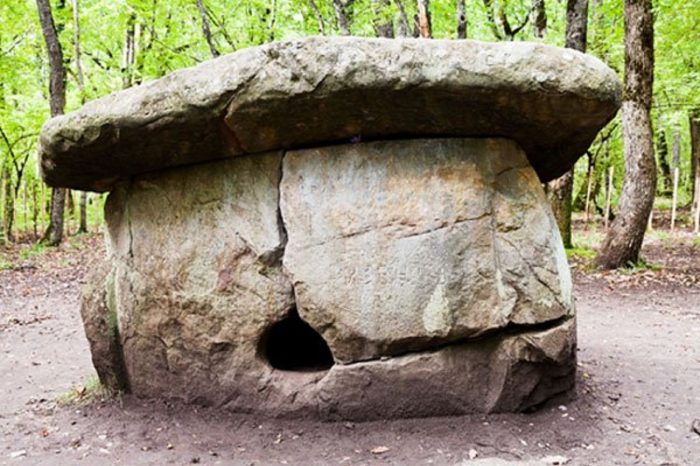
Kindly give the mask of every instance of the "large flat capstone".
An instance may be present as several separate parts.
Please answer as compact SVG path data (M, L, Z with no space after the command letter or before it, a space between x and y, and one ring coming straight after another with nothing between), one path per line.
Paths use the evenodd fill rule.
M531 43L401 39L392 40L339 37L316 37L269 44L245 49L89 103L77 111L49 120L41 131L40 164L43 177L49 185L104 192L132 176L176 166L274 150L301 148L360 140L427 137L504 137L518 142L542 182L563 174L583 154L599 130L617 113L622 88L614 72L596 58L575 51Z
M146 396L167 396L234 409L280 415L361 419L520 410L535 406L573 386L575 365L575 328L570 276L559 235L536 175L519 145L507 139L451 139L370 142L291 151L276 151L139 176L120 184L110 195L106 208L111 266L97 275L84 300L83 314L95 364L103 382Z

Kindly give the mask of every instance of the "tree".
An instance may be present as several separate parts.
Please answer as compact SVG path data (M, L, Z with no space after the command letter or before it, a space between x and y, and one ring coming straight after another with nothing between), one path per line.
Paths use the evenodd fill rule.
M572 197L574 177L573 168L559 178L550 182L548 186L548 196L565 248L572 248L572 232L571 228L572 208ZM565 46L582 52L586 52L587 42L587 28L588 0L568 0L567 5L566 37Z
M391 4L390 0L372 0L372 4L375 16L373 23L377 37L393 38L394 36L393 20L387 13Z
M351 7L355 0L333 0L333 4L335 9L338 25L341 35L350 35L350 21L349 17L348 10Z
M309 0L309 4L314 14L318 24L319 34L321 35L325 35L325 26L323 17L317 5L314 0Z
M210 50L212 57L218 57L220 54L215 45L213 39L209 22L208 16L203 0L198 0L196 1L202 24L202 32Z
M654 43L652 5L652 0L625 0L624 6L625 78L624 96L622 106L623 138L625 161L625 173L618 214L610 227L596 260L598 266L605 269L617 268L637 263L654 198L656 182L656 168L653 147L653 137L650 113L653 85L654 61Z
M82 105L86 101L85 92L84 75L81 60L80 31L79 0L72 0L73 23L74 29L73 39L74 51L74 57L76 68L76 78L80 94L80 99ZM80 192L79 217L79 227L78 232L83 233L87 232L87 192Z
M531 7L532 15L533 32L536 38L542 38L545 36L547 27L547 18L544 0L532 0L532 9ZM568 13L567 16L568 19Z
M63 52L58 37L49 0L36 0L42 32L46 44L50 68L50 75L49 92L51 117L60 115L64 113L66 91L65 87L66 75L63 63ZM51 211L49 225L42 239L49 244L55 246L61 243L63 236L63 226L66 192L64 188L52 188Z
M430 10L430 0L418 0L417 5L418 11L417 18L417 22L419 34L419 37L424 38L432 38L432 20Z
M691 137L691 165L692 187L692 193L693 197L692 208L694 223L694 229L697 234L700 227L698 220L698 216L700 212L700 109L695 109L690 112L689 118L689 122Z
M484 8L485 6L489 26L495 38L499 40L506 40L510 41L514 40L516 35L522 31L528 23L530 18L530 14L525 14L523 20L514 29L512 26L507 14L503 1L483 0Z
M468 24L467 20L465 0L457 0L457 39L467 39L467 28Z

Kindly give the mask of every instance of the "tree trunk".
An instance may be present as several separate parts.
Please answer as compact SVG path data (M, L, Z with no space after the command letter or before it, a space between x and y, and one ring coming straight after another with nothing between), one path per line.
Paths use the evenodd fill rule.
M467 39L467 20L466 11L465 0L457 0L457 39Z
M124 89L132 86L133 82L135 55L136 17L134 13L131 13L127 20L124 45L122 60L122 85Z
M559 178L550 182L548 186L549 197L553 212L559 228L563 243L566 248L572 247L572 235L571 224L572 208L573 168ZM566 47L585 52L587 43L587 18L588 0L567 0Z
M212 36L209 21L206 10L204 5L203 0L197 0L197 6L200 16L202 24L202 32L210 50L211 55L215 58L219 56L220 54L215 45Z
M81 58L80 31L79 0L72 0L74 31L74 41L75 59L77 80L81 98L81 103L84 104L86 99L84 84L84 77L82 69ZM79 221L80 227L79 232L85 232L88 231L81 228L87 223L86 214L86 210L81 208ZM81 199L86 196L86 192L81 192ZM34 222L35 228L36 230L36 222Z
M625 160L625 173L619 207L619 212L607 234L596 260L599 267L606 269L612 269L637 263L654 198L656 181L656 169L653 148L653 137L650 113L653 84L654 55L653 44L653 20L651 0L625 0L624 7L625 37L625 87L622 107L623 125L623 141Z
M78 231L80 233L87 233L87 192L83 191L80 194L79 208L80 212L79 228Z
M312 10L314 14L318 24L319 30L320 35L325 35L325 26L323 18L317 5L314 0L309 0L309 3Z
M418 7L418 23L419 37L424 38L432 38L432 27L430 9L430 0L418 0L417 9Z
M63 55L52 14L49 0L36 0L42 31L47 48L50 67L50 103L51 117L63 114L65 105L65 87L66 73L63 64ZM63 236L63 223L65 199L65 190L61 188L52 188L51 212L49 225L42 239L49 244L55 246L61 243Z
M8 166L9 162L6 162L2 167L2 173L0 187L3 191L4 196L3 215L3 235L6 242L14 242L14 237L13 229L14 221L14 197L13 193L11 172Z
M354 2L354 0L333 0L333 2L336 14L336 17L340 34L345 36L350 35L350 21L348 13L348 9Z
M532 5L531 10L533 29L534 35L538 38L542 38L545 36L547 27L547 19L545 5L545 0L532 0Z
M672 186L672 178L670 166L668 160L668 145L665 133L663 130L657 130L657 150L659 161L659 166L661 171L663 183L661 190L661 193L667 195L671 192Z
M407 37L411 36L408 18L402 0L394 0L396 4L399 11L399 17L397 23L397 35L400 37Z
M689 119L691 138L691 169L692 191L692 197L693 201L692 208L692 212L695 213L700 209L700 111L698 112L692 112Z
M392 38L394 37L393 21L391 16L387 15L388 7L390 7L390 0L372 0L372 4L374 12L374 19L373 24L377 37Z

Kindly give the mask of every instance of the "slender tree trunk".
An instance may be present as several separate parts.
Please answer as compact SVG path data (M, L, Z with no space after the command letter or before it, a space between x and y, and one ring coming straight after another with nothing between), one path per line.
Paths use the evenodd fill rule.
M350 35L350 20L348 10L355 0L333 0L333 4L335 9L338 26L341 35Z
M419 36L422 38L432 38L432 26L430 10L430 0L418 0L417 6L418 10L418 24Z
M374 21L373 21L375 32L377 37L392 38L394 37L393 19L386 13L391 4L390 0L372 0L372 4L374 12Z
M612 269L637 263L654 198L656 181L656 169L653 148L653 136L650 115L654 64L652 0L625 0L624 7L625 33L625 89L622 107L623 123L623 140L625 159L625 173L620 201L619 212L607 234L596 260L599 267L606 269Z
M3 234L6 242L14 242L14 237L13 229L14 221L14 197L13 193L11 172L8 166L9 165L9 161L2 165L2 173L0 186L3 190L3 198L4 202L3 209Z
M692 208L692 212L695 214L693 218L697 218L697 212L700 207L700 111L695 112L691 112L689 120L691 137L691 163L692 197L693 201Z
M532 21L534 35L539 38L543 38L545 36L547 27L547 20L545 4L545 0L532 0L531 14L532 16L531 23Z
M79 226L78 233L85 233L88 231L87 226L87 192L81 190L80 194L79 207L80 213L79 222Z
M318 24L319 30L320 35L325 35L325 26L323 18L317 5L314 0L309 0L309 3L312 10L316 18Z
M50 67L50 104L51 116L63 114L65 105L65 89L66 73L63 64L63 52L58 38L49 0L36 0L42 31L47 48ZM65 188L52 188L51 212L49 225L42 239L49 244L55 246L61 243L63 236L63 225L65 198Z
M573 168L559 178L550 182L548 192L551 206L559 228L563 243L566 248L572 247L572 235L571 224L572 208ZM588 0L567 0L566 47L585 52L587 44L587 18Z
M203 0L197 0L197 7L200 15L202 26L202 31L206 41L210 50L211 55L215 58L219 56L220 54L215 45L212 37L211 30L207 13L204 5Z
M81 61L80 25L79 6L79 0L72 0L74 32L73 40L74 40L75 59L77 80L82 102L84 104L86 99L84 85L84 78ZM81 233L87 232L87 227L86 211L81 203L79 222L80 227L78 231ZM84 192L80 193L81 202L88 195Z
M32 212L33 234L34 240L38 239L38 214L40 207L37 203L38 199L37 198L37 183L32 183Z
M457 39L467 39L467 25L468 27L466 12L465 0L457 0Z
M402 0L393 0L396 4L399 11L397 25L397 35L400 37L407 37L411 36L408 18Z
M132 86L134 78L135 49L136 45L135 41L136 33L136 17L134 13L131 13L127 20L122 58L121 73L122 71L122 85L124 89Z
M665 133L666 132L660 129L657 132L657 150L659 162L659 169L660 167L663 183L660 192L666 195L670 193L672 188L672 178L671 171L668 159L668 145Z
M566 47L585 52L587 47L587 32L588 0L567 0L567 7Z

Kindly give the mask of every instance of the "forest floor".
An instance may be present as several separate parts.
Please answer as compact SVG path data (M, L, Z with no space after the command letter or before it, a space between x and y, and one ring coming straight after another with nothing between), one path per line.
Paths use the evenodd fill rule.
M596 273L590 266L591 246L601 239L600 232L590 231L575 235L579 247L572 251L579 329L579 369L576 396L553 401L535 413L404 420L362 423L331 423L262 419L156 400L140 400L130 395L111 400L94 396L95 377L79 315L79 289L84 276L103 251L98 235L74 237L58 251L22 245L0 251L0 465L31 464L61 465L266 464L595 464L691 465L700 462L700 241L687 233L652 232L643 251L648 266L627 272Z

